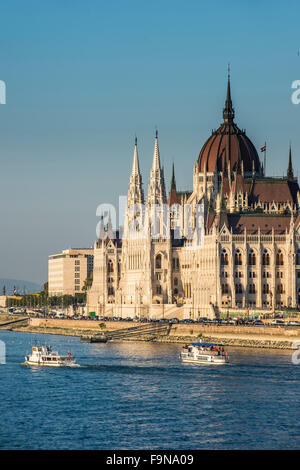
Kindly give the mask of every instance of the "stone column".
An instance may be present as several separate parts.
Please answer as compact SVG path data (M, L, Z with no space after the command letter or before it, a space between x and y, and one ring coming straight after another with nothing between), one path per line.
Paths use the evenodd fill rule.
M274 229L272 229L272 239L271 260L271 274L270 291L272 294L271 299L272 297L272 311L275 311L277 302L276 291L276 249L275 242Z
M258 239L257 260L257 276L258 274L257 283L257 290L256 301L256 305L259 309L263 307L262 296L262 264L263 248L261 242L261 234L259 229L258 235Z

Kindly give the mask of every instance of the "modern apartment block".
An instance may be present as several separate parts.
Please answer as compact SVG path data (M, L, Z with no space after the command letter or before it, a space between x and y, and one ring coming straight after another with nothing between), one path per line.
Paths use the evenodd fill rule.
M62 251L61 253L50 255L48 263L48 282L49 296L60 295L74 295L77 293L81 293L85 280L93 270L93 248L71 248Z

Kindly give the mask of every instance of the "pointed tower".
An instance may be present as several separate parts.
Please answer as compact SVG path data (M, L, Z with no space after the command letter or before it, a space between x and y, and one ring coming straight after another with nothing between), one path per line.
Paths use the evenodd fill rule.
M228 66L228 77L227 90L227 94L225 104L225 106L223 110L223 116L224 122L225 124L229 124L233 123L234 115L235 117L234 109L232 103L231 97L230 78L230 69Z
M172 174L171 183L168 201L168 205L170 206L174 204L178 204L179 202L177 196L176 187L175 172L174 167L174 163L173 161L172 170Z
M144 195L142 185L142 177L140 172L138 154L137 142L137 138L135 138L134 154L133 159L132 172L131 172L129 188L128 193L127 207L132 206L135 204L144 204Z
M148 196L147 201L149 205L158 204L166 204L167 200L166 199L166 194L164 176L163 171L160 164L160 158L158 142L158 131L156 130L152 167L150 173L150 182L148 188Z
M102 214L99 225L98 239L97 242L100 246L100 243L105 237L106 236L104 224L104 218Z
M115 239L115 235L113 229L112 219L111 217L111 213L109 210L108 215L108 219L107 224L105 228L105 236L106 240L107 238L111 240Z
M292 162L292 156L291 145L290 143L289 154L289 159L287 173L287 177L288 181L293 181L294 177Z
M228 176L228 170L227 161L226 148L225 150L224 165L224 169L222 173L221 186L221 192L222 192L224 196L228 197L230 192L230 182Z

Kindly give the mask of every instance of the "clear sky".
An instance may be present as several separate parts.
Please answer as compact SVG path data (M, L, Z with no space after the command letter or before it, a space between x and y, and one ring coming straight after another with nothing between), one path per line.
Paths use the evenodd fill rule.
M7 88L7 104L0 106L0 221L0 277L23 279L40 282L47 281L47 256L69 247L92 246L95 236L97 205L104 202L115 203L119 194L126 194L132 162L135 133L138 138L140 162L146 193L152 161L155 127L159 129L159 144L168 189L174 160L178 190L192 188L192 170L203 143L221 122L226 90L227 62L231 64L232 97L238 125L246 131L258 150L267 141L268 175L281 175L286 171L289 140L292 144L295 174L299 171L300 139L300 106L291 103L291 83L300 78L300 5L298 1L258 1L140 0L7 0L1 3L0 28L0 79L5 81Z

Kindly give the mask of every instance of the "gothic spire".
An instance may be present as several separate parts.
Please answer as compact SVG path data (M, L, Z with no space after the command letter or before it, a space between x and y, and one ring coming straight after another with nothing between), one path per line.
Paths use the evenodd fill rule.
M154 147L153 160L152 167L150 173L150 181L148 189L148 203L153 204L166 204L166 194L164 177L164 173L161 167L160 162L160 158L158 142L158 132L156 129Z
M242 174L242 163L240 147L239 145L238 150L238 157L236 167L236 173L240 175Z
M224 122L227 123L232 123L234 118L234 110L232 104L231 96L230 77L230 68L228 65L228 77L227 90L227 94L225 104L225 106L223 110L223 114Z
M176 183L175 176L174 163L173 161L172 168L172 173L171 184L171 188L169 189L172 189L170 190L175 189L176 192Z
M153 158L152 170L156 170L160 169L160 158L158 142L158 131L156 128L155 139L154 149Z
M139 163L138 156L137 139L137 137L135 137L134 155L133 162L132 171L131 175L133 176L140 175Z
M223 178L226 177L228 177L228 168L227 157L226 146L225 149L224 161L223 170Z
M290 143L289 154L289 159L287 173L287 179L290 181L294 179L293 169L292 164L292 156L291 145Z
M170 206L173 204L177 204L178 202L177 194L176 189L175 171L174 168L174 163L173 161L172 168L172 173L171 184L169 193L168 204Z
M135 141L133 161L128 194L128 205L140 204L144 204L144 196L142 186L142 177L140 171L139 165L138 150L137 143L137 139L135 136Z

